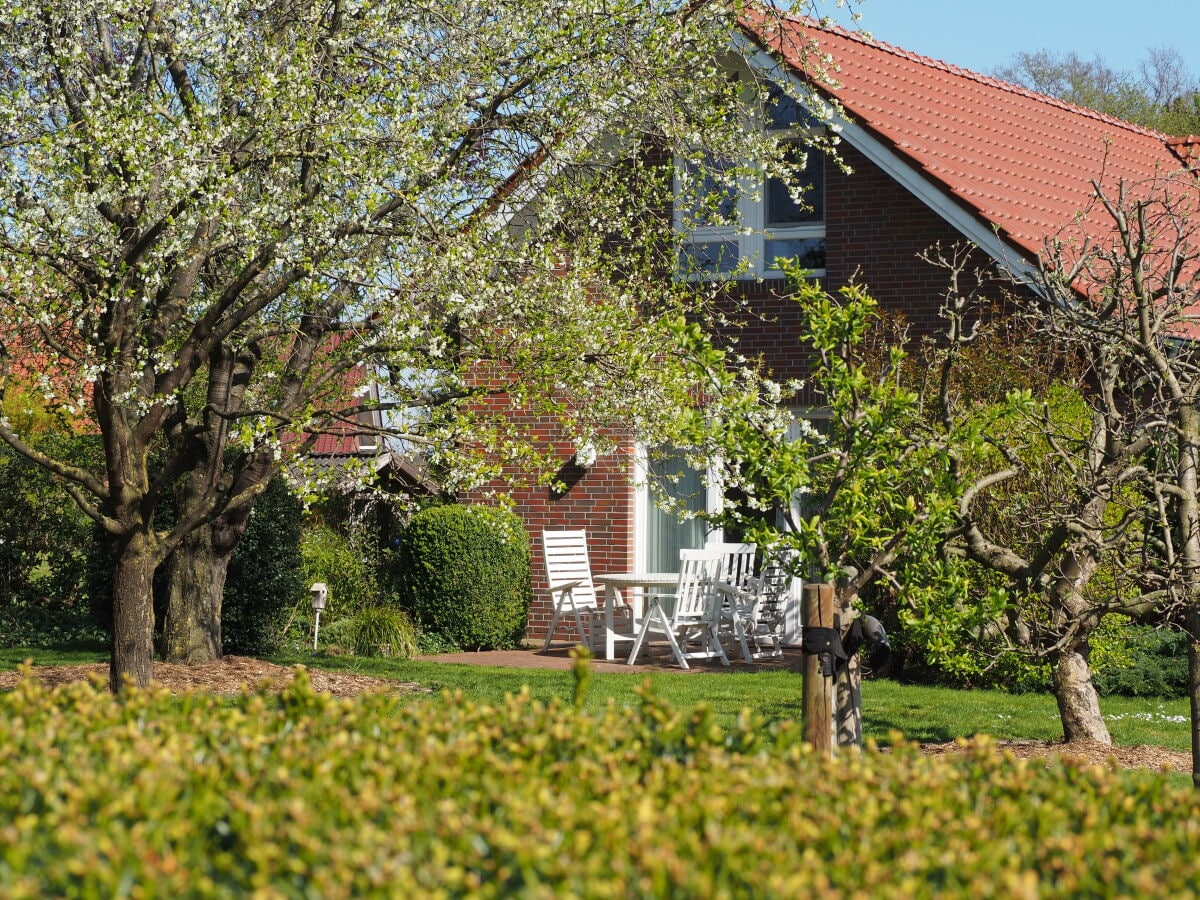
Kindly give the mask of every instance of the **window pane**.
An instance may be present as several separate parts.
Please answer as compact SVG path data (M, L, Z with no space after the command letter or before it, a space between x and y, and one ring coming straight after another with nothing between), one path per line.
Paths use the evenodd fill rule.
M767 128L771 130L784 130L798 128L820 128L821 122L794 99L786 95L780 85L772 83L768 88L766 111Z
M649 571L662 572L677 572L679 568L679 550L684 549L696 549L704 547L707 529L704 520L694 518L681 522L675 513L662 511L648 497L646 548L646 566ZM701 474L687 466L682 452L675 452L664 458L652 460L649 473L663 484L668 495L676 499L682 508L695 511L704 511L706 503L706 492Z
M737 242L728 240L686 242L679 250L679 268L682 273L712 273L729 272L736 268L740 259L740 250Z
M825 238L793 238L791 239L767 239L765 247L766 264L768 269L779 269L777 262L780 258L790 258L797 259L803 268L811 270L825 270Z
M737 213L738 192L732 184L724 183L720 176L733 167L727 162L710 160L704 166L692 161L684 161L683 168L686 178L676 202L685 230L698 227L727 225L733 223Z
M795 183L799 187L803 203L797 203L792 197L787 184L780 178L768 178L765 192L767 225L790 225L819 223L824 221L824 156L819 150L811 149L807 153L806 162ZM789 157L798 158L804 151L798 147L789 151Z

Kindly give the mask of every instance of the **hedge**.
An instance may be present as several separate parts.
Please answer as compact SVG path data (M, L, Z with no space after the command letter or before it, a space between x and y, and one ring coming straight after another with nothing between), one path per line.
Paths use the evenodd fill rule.
M909 745L826 761L809 752L792 723L766 729L748 718L728 732L717 728L705 708L677 712L644 690L636 708L583 713L569 703L542 704L520 694L497 706L477 706L455 695L423 701L377 694L343 701L313 692L302 672L280 696L257 693L236 699L134 691L113 698L98 684L44 689L31 678L0 698L0 894L8 898L55 896L228 896L717 897L878 896L932 897L1195 896L1200 842L1200 795L1152 774L1115 773L1074 762L1030 763L997 754L984 743L956 757L926 758Z
M520 518L510 510L479 505L446 505L427 508L415 514L404 530L390 579L403 604L412 611L421 629L438 634L464 650L478 650L516 647L525 633L532 596L529 537Z

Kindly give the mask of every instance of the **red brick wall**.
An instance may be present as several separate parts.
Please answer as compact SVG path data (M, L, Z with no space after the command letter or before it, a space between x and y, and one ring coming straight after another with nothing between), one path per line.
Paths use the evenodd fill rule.
M586 528L593 574L629 570L633 568L634 479L634 446L622 443L616 452L600 455L592 466L584 468L574 463L574 445L564 438L555 419L512 409L504 412L508 420L531 437L540 452L551 452L558 464L556 486L538 485L530 472L507 467L499 479L484 488L481 495L489 489L503 490L511 496L530 536L534 601L526 634L532 638L544 637L553 612L541 547L542 530ZM556 629L560 641L575 638L573 618ZM493 396L490 405L492 413L505 406L502 398ZM468 496L466 502L478 501L480 496Z
M885 313L902 316L909 324L912 338L937 333L942 326L938 313L949 278L946 271L922 261L919 256L939 242L947 249L965 240L934 212L859 153L845 146L840 152L853 171L848 175L832 165L827 166L826 213L826 285L831 292L853 281L864 286ZM745 326L738 333L739 350L747 356L761 356L778 380L802 378L807 374L807 357L799 342L799 315L794 304L779 297L787 288L783 280L769 280L759 283L747 282L738 288L739 297L749 300L759 319L741 318Z
M626 445L617 453L600 456L592 467L585 470L574 464L571 444L557 446L563 463L558 475L567 488L560 492L548 487L525 487L514 492L518 511L525 521L531 539L534 604L527 629L530 637L544 637L552 611L541 546L541 534L544 529L587 529L589 555L593 573L628 571L633 567L634 490L631 483L634 469L633 448ZM558 640L569 640L574 632L574 619L557 627Z

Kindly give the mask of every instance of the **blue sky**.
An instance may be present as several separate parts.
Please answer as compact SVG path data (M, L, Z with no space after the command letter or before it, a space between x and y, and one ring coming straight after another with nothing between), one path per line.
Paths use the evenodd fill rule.
M1089 59L1098 54L1113 68L1133 70L1150 47L1171 46L1184 57L1193 76L1200 76L1200 1L1191 0L989 0L865 0L852 6L861 14L861 25L877 39L925 55L986 73L1011 62L1017 52L1044 49L1060 52L1074 51ZM850 22L845 10L837 10L834 0L815 0L820 14L834 16L842 25Z

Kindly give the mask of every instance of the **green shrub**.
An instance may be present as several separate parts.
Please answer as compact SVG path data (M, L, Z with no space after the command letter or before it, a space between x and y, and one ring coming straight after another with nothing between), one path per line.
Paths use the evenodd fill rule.
M449 505L425 509L414 516L402 534L396 580L403 602L414 614L421 628L442 634L464 649L491 649L515 646L523 638L532 597L529 540L519 517L509 511L493 507Z
M46 471L4 445L0 445L0 495L4 500L4 515L0 520L0 646L49 646L104 638L104 627L91 608L89 570L93 523ZM61 432L42 434L38 444L48 445L51 452L87 465L100 450L96 438Z
M323 613L323 618L350 618L359 610L378 603L379 589L374 567L367 552L360 546L361 540L324 525L307 526L302 530L301 553L305 588L315 582L324 582L328 588L328 607Z
M364 537L358 534L347 534L326 525L308 524L302 528L300 545L302 576L302 591L295 601L285 640L291 645L311 648L314 617L310 605L308 586L318 582L326 583L328 590L327 608L321 614L321 633L338 626L341 621L352 619L360 610L379 604L381 597L373 554L364 547Z
M1170 628L1158 629L1146 626L1127 626L1125 631L1126 641L1121 664L1108 665L1098 670L1095 679L1099 693L1141 697L1177 698L1186 696L1188 689L1188 664L1187 634Z
M282 476L276 476L258 499L244 532L230 560L222 606L222 639L224 652L256 656L272 653L281 647L286 616L306 589L301 552L301 503L290 492Z
M404 611L394 607L381 605L362 609L350 620L346 635L350 646L358 656L376 656L398 658L410 658L417 654L417 636L411 621Z
M463 649L449 638L439 633L426 630L417 627L417 655L433 655L459 652Z
M300 679L277 698L261 693L233 699L132 691L118 698L85 683L46 691L30 681L0 697L0 891L4 898L150 896L409 897L866 897L1195 897L1200 840L1200 794L1153 773L1121 773L1066 759L1031 764L1002 755L985 743L942 757L924 757L912 744L825 760L804 746L794 722L767 728L749 715L725 731L704 707L677 711L645 691L635 705L582 714L567 700L544 704L520 694L482 707L455 696L420 702L382 694L337 701Z

